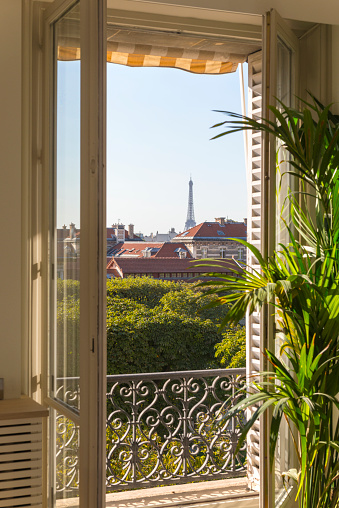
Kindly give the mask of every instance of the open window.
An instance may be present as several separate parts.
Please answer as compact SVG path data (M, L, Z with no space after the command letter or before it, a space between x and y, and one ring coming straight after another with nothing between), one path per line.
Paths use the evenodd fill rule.
M51 431L55 433L56 413L70 425L70 433L78 426L80 430L80 498L83 506L105 506L105 422L106 416L105 285L106 281L105 138L106 113L105 90L106 61L133 66L169 66L200 73L217 73L231 72L237 64L248 60L249 114L257 118L267 114L267 105L273 103L275 96L289 102L298 91L298 41L275 12L266 15L262 40L260 23L250 24L250 16L242 23L226 21L227 13L223 13L223 21L214 20L210 22L202 18L180 18L163 14L151 14L109 9L106 18L104 1L81 0L77 3L65 2L50 6L45 15L46 89L51 99L46 115L46 133L52 124L50 139L46 139L46 165L52 167L49 182L51 200L50 223L47 229L50 234L50 279L51 311L50 318L51 354L47 403L55 412ZM256 133L250 133L248 140L248 239L268 255L275 246L277 228L276 219L277 213L275 163L276 144ZM75 95L78 106L78 123L68 135L68 141L77 136L77 160L65 174L64 187L67 192L74 185L79 195L78 203L79 223L65 238L62 219L58 220L58 207L54 192L62 175L58 170L60 139L68 133L63 130L59 101L64 99L58 94L63 84L60 80L62 64L67 68L67 62L76 62L78 74L65 78L69 86L76 88ZM248 473L251 487L261 489L261 506L274 506L274 483L267 459L267 432L269 421L261 420L249 435ZM273 342L273 321L269 315L254 314L247 321L248 352L247 369L249 373L266 369L261 350ZM70 326L67 319L57 322L58 302L68 313L64 292L70 290L67 284L61 283L58 297L56 278L65 280L70 269L80 278L80 328L73 328L76 347L69 347ZM281 437L280 459L288 449L289 443ZM68 361L73 352L79 352L79 363ZM74 394L80 382L81 406ZM60 385L62 378L73 378L69 386ZM256 268L256 260L250 257L247 263ZM59 330L64 350L56 340ZM75 201L75 193L70 193L68 201ZM75 184L71 172L76 169ZM171 274L162 272L164 278ZM63 193L61 186L58 195Z

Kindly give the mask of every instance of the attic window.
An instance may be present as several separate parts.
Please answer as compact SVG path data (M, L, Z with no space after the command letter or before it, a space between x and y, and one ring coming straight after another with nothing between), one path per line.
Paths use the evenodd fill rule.
M188 231L184 232L181 236L183 237L187 235L188 233Z
M218 230L217 233L219 236L225 236L224 232Z

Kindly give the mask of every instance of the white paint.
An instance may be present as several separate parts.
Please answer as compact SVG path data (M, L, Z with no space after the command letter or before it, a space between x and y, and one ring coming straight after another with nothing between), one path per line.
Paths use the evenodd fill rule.
M21 386L21 10L22 4L21 0L1 0L0 27L0 60L1 64L0 81L0 168L1 174L0 197L1 278L0 293L0 342L1 346L0 361L0 377L5 378L5 398L16 398L20 396Z

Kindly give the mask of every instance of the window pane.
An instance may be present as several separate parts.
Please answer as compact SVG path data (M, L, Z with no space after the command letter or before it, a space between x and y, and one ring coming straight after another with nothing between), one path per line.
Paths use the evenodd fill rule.
M55 464L56 468L55 485L56 504L58 508L65 508L71 506L74 508L79 506L79 427L71 420L59 413L53 411L55 418Z
M56 284L54 291L54 302L52 312L54 316L54 332L52 352L52 373L56 379L56 383L51 383L53 396L75 408L79 409L79 331L80 309L80 78L79 23L79 7L75 6L56 22L54 27L55 91L55 162L54 167L56 194L54 208Z

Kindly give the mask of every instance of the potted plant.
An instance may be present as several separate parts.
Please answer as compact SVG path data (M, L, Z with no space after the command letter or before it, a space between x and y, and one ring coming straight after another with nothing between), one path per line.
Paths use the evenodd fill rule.
M264 119L259 122L244 116L228 113L232 118L213 127L225 126L229 129L214 137L245 129L263 131L275 137L289 156L289 173L298 180L300 190L297 194L289 192L287 197L290 207L291 225L285 224L289 237L289 245L280 245L268 259L264 259L258 250L247 242L239 241L255 255L261 267L260 273L244 266L242 273L237 272L230 276L211 273L207 274L218 278L214 281L201 282L200 286L212 286L207 290L218 298L210 305L232 304L222 324L236 323L245 316L248 308L250 313L268 304L275 306L276 337L280 339L280 354L276 355L274 351L265 350L270 368L251 383L251 389L247 397L233 408L227 418L248 407L257 405L253 415L246 424L239 443L240 447L248 431L259 416L270 408L272 412L270 428L270 460L273 465L279 429L284 418L287 422L296 451L298 467L284 473L297 484L297 497L300 508L333 508L339 506L339 426L335 411L339 406L339 217L339 117L331 113L330 107L324 107L313 97L313 103L302 102L302 109L290 108L281 103L276 107L270 107L275 121ZM311 194L314 201L316 213L308 211L307 200ZM199 262L208 267L208 261Z

